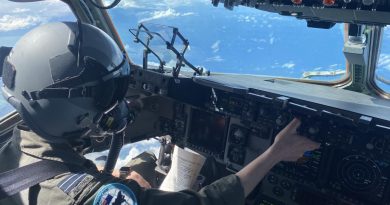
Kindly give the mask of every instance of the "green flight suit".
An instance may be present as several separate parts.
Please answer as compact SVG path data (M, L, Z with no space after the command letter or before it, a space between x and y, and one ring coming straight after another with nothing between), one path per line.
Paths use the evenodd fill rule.
M17 166L21 167L43 159L59 161L83 167L82 171L78 173L66 173L54 177L19 193L14 196L1 201L0 204L19 205L51 204L58 205L83 204L93 204L95 198L101 187L108 184L119 183L124 185L129 188L134 194L138 205L225 205L240 205L244 204L244 191L238 177L234 175L227 176L205 187L198 192L187 190L179 192L166 192L155 189L142 189L135 181L127 180L121 180L110 175L99 172L94 164L73 150L69 143L64 140L58 139L55 143L46 141L33 132L15 129L14 134L14 139L8 146L1 155L0 164L10 164L15 158L19 162ZM18 154L11 155L15 153L15 149L19 150ZM8 153L8 157L3 155Z
M138 173L141 173L143 178L151 185L151 187L158 187L157 176L155 169L157 165L156 163L157 159L155 155L151 152L146 151L138 155L128 162L125 166L131 168L131 171L134 171Z

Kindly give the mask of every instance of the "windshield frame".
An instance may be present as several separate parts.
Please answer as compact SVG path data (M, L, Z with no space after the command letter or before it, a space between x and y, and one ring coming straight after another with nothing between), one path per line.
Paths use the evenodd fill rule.
M368 85L377 95L385 99L390 99L390 93L388 93L378 86L375 79L375 75L378 64L377 64L380 54L380 50L383 43L384 27L376 26L371 31L374 38L371 42L373 42L369 45L368 46L370 50L369 58L369 62L370 61L368 65L369 68Z

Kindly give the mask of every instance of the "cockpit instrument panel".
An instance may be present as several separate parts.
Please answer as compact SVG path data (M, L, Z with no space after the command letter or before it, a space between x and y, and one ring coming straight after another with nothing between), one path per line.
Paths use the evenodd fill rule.
M212 113L196 109L191 109L191 117L189 130L187 142L187 146L193 147L194 148L216 156L223 156L225 146L226 136L227 123L228 121L227 116L222 115L218 113Z
M277 133L282 129L296 116L303 122L297 132L321 144L320 149L306 153L303 159L297 162L283 162L276 165L263 180L248 200L248 204L296 205L329 204L389 205L390 197L390 101L340 89L261 77L246 76L238 78L227 75L180 79L180 83L169 81L166 86L167 91L162 97L172 99L172 110L175 111L171 119L167 119L171 125L168 133L178 145L189 147L214 158L231 172L236 172L265 151L273 142ZM184 92L179 89L190 89L192 92ZM145 74L139 82L146 78ZM153 80L147 82L153 85Z

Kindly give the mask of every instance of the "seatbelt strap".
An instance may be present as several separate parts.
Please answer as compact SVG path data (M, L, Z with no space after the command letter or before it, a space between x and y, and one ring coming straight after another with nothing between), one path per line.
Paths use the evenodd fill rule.
M71 168L64 163L56 161L48 160L41 160L43 161L36 162L19 168L13 169L3 173L0 173L0 200L13 195L21 191L31 187L53 177L63 173L69 172Z

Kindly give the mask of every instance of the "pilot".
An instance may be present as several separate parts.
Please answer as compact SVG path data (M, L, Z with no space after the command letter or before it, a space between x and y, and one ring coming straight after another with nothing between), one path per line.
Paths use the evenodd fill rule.
M244 204L244 200L272 167L280 161L295 161L303 156L305 151L317 149L320 145L297 134L296 130L300 124L299 119L294 119L277 135L272 146L239 172L220 179L196 192L189 190L177 192L166 192L155 189L150 189L140 186L139 180L121 179L99 171L93 163L80 154L82 145L86 138L105 131L99 123L103 113L122 111L130 73L128 61L115 42L106 34L94 26L78 23L65 22L42 25L29 32L18 41L5 61L3 68L3 83L2 92L7 101L14 106L24 122L15 129L13 139L4 150L0 157L2 169L22 167L41 161L50 160L62 163L69 167L78 167L67 172L50 178L1 201L0 204L57 204L94 204L185 205L237 205ZM111 123L104 124L109 128L123 126L122 114L110 113ZM22 176L36 177L28 173Z

